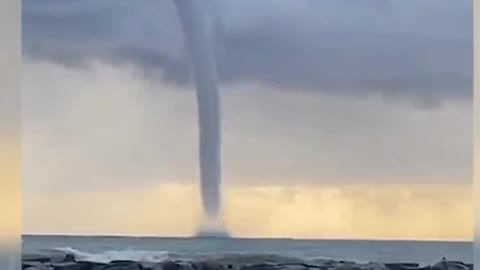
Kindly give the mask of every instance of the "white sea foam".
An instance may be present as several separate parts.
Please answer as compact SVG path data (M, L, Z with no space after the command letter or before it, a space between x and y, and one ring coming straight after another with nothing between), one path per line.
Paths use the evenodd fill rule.
M83 251L68 247L50 249L47 251L51 252L74 255L77 260L82 261L89 261L103 263L107 263L116 260L129 260L152 263L153 262L160 262L168 260L183 260L187 261L202 260L214 260L220 263L227 264L240 264L263 263L303 263L324 262L331 259L323 257L318 257L306 260L295 257L268 253L255 253L245 252L225 253L219 252L214 254L210 253L191 253L187 254L175 253L164 251L154 251L127 249L123 250L109 250L96 253Z
M63 248L56 248L52 251L62 252L74 255L77 260L85 261L89 261L103 263L107 263L113 260L132 260L142 262L159 262L164 261L170 259L168 252L164 251L155 251L133 250L110 250L97 253L94 253L82 251L68 247Z

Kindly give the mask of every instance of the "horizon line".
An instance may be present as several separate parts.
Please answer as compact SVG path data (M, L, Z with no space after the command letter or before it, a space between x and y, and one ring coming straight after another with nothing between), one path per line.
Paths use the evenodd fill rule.
M474 243L473 239L469 240L465 239L437 239L433 238L429 239L428 238L422 239L394 238L345 238L337 237L339 238L331 237L313 238L291 237L270 237L266 236L262 237L258 236L237 236L233 235L225 236L209 236L187 235L168 235L126 234L105 234L99 233L95 234L93 233L89 234L73 233L22 233L21 237L25 236L56 237L94 237L117 238L152 238L175 239L210 238L227 238L239 240L282 240L305 241L366 241L385 242L389 241L394 242L441 242L464 243Z

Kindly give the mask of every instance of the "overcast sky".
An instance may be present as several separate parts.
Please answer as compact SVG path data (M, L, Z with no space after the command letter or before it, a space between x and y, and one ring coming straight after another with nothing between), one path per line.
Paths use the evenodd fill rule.
M465 0L322 0L217 0L205 1L215 31L216 53L221 83L223 144L223 180L227 185L248 188L267 186L297 186L400 185L405 186L426 185L436 189L451 186L469 187L472 174L472 2ZM33 200L45 200L52 192L73 193L105 192L148 189L160 184L194 184L198 182L196 105L188 59L176 12L171 1L123 1L23 0L23 48L24 60L23 99L24 135L23 160L24 190L34 198L26 207L34 212ZM30 230L49 227L34 219ZM51 230L61 230L52 225Z

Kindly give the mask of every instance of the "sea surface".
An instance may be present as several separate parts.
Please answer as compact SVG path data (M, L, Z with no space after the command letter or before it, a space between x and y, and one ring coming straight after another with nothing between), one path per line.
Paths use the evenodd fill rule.
M430 265L439 261L444 257L448 259L472 263L473 259L473 242L467 242L396 241L333 240L301 240L279 239L247 239L225 238L176 238L142 237L81 236L39 236L29 235L23 237L23 253L71 252L81 259L102 262L120 259L126 259L149 262L156 262L171 259L184 259L188 260L207 259L227 260L232 262L239 261L272 262L287 262L299 260L312 263L326 259L347 260L363 263L372 262L415 262L424 265Z

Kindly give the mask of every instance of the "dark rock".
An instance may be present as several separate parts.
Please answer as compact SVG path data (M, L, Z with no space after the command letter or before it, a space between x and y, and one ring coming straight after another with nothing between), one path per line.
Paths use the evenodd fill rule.
M36 266L29 266L25 268L22 267L22 269L27 270L54 270L53 267L50 266L45 264L40 264Z
M309 270L310 267L307 267L310 265L305 264L297 264L291 263L293 264L282 264L280 269L285 270ZM313 268L320 269L316 266L315 266L311 265ZM280 267L280 265L277 265L277 267Z
M419 269L419 264L417 263L385 263L384 265L391 270L412 270Z
M53 268L49 266L41 265L43 266L37 267L30 267L23 269L26 270L53 270Z
M224 266L216 262L212 261L201 261L193 264L192 265L195 270L226 270Z
M44 266L44 263L39 262L35 261L23 261L22 264L22 269L24 269L32 267L40 267Z
M152 262L140 262L140 263L142 266L144 270L160 270L162 269L160 265L158 263Z
M151 269L156 270L196 270L196 268L191 264L187 262L173 261L163 261L165 262L158 263L150 267ZM203 267L199 265L195 266L200 268Z
M194 266L192 262L178 261L175 262L180 265L184 270L195 270ZM197 265L197 267L202 267L198 265Z
M331 260L322 260L317 262L316 263L316 267L315 268L317 268L321 270L328 270L335 267L338 263L337 261ZM308 267L310 268L314 268L315 267Z
M110 263L99 268L99 270L144 270L143 266L138 262L134 261L118 260L114 260L116 261L111 261Z
M49 256L38 254L22 254L22 261L25 262L37 262L44 263L51 262L51 258Z
M417 263L385 263L385 266L390 267L388 268L393 267L419 267L419 264Z
M238 270L278 270L278 266L271 264L254 264L252 265L248 265L241 268Z
M131 260L113 260L108 264L139 264L139 262Z
M390 270L384 264L380 263L370 262L371 263L361 265L361 268L365 270Z
M287 267L287 269L308 269L313 268L323 270L327 270L332 267L331 266L325 265L317 265L302 263L284 263L280 264L276 264L277 268L280 267Z
M341 263L333 267L333 270L362 270L362 268L354 263L348 262L343 262L345 263Z
M313 262L311 264L294 262L282 263L272 263L268 262L248 264L248 260L242 263L229 261L197 261L193 262L185 261L167 261L159 263L141 263L136 261L126 260L114 260L107 264L84 261L76 261L75 257L71 254L63 254L62 257L58 254L48 257L44 255L33 254L23 255L22 270L473 270L473 265L457 261L444 260L431 266L421 267L416 263L368 263L362 264L346 261L322 261L321 263Z
M72 254L68 253L68 255L67 253L62 261L63 262L75 262L76 260L75 256Z
M143 266L144 268L142 269L147 270L162 270L161 266L157 264L152 264L147 266Z
M108 264L95 262L85 261L77 261L76 264L78 264L85 268L85 269L94 270L98 270L107 265Z
M107 265L108 264L85 261L79 261L75 262L68 262L58 263L52 264L54 270L99 270L107 266Z
M470 270L470 268L464 263L459 261L455 261L443 260L442 261L435 264L430 268L433 270Z
M93 265L92 263L90 270L100 270L105 268L106 265L107 267L107 264L103 264L95 263Z
M184 266L180 263L175 262L171 261L166 261L159 264L153 268L152 269L158 270L156 269L171 270L183 270L184 268Z
M64 262L60 263L56 263L52 264L54 270L91 270L91 265L86 263L67 262Z

